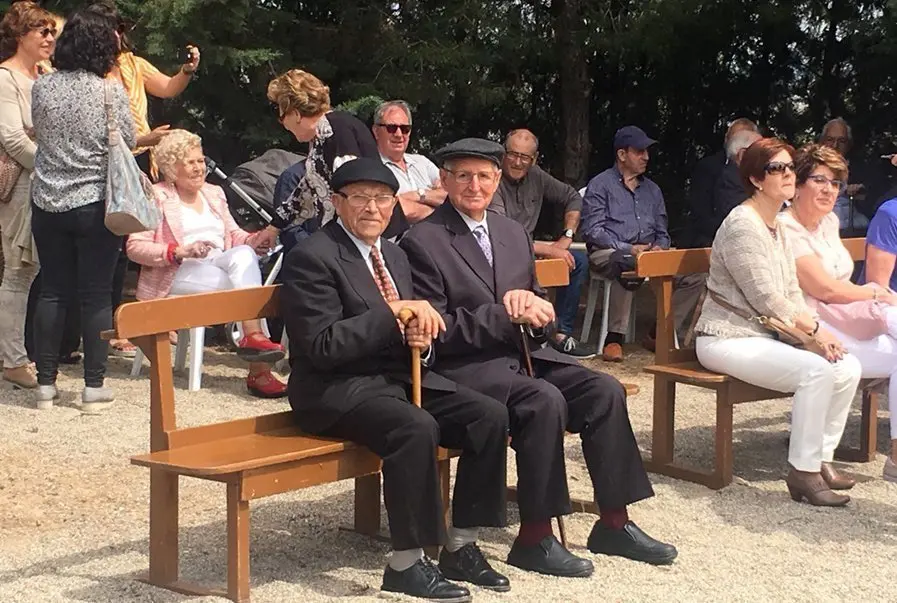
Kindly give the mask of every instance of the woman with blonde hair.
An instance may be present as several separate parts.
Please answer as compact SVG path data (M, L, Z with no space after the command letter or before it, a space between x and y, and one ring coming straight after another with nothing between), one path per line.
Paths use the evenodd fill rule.
M330 89L315 75L299 69L292 69L270 81L267 92L268 100L274 105L279 121L300 142L309 143L309 152L305 164L305 174L287 202L276 207L273 224L268 230L274 232L294 224L306 223L308 232L312 232L335 217L330 199L332 193L330 182L332 174L340 165L358 157L381 158L371 131L361 120L346 112L332 110L330 102ZM383 236L390 239L408 228L401 206L397 204L391 222Z
M845 159L834 149L818 144L812 144L800 149L795 158L797 187L791 206L779 216L794 253L798 279L808 305L817 309L821 316L823 325L842 341L847 351L860 361L863 378L890 378L889 399L891 418L891 449L883 471L884 479L897 483L897 295L889 289L887 279L862 286L850 281L855 263L839 237L839 220L834 210L839 194L845 189L848 178L848 168ZM869 235L873 241L881 224L881 216L876 215ZM872 252L874 266L876 252Z
M0 287L0 358L3 364L3 379L20 388L36 388L37 378L25 348L25 324L29 289L39 267L31 232L31 177L34 166L36 147L34 140L31 102L33 85L42 72L40 64L48 60L54 52L57 30L53 15L35 3L26 1L13 4L0 22L0 144L7 157L8 166L20 172L7 198L0 200L0 235L4 260L2 283Z
M185 130L172 130L157 146L156 157L165 181L154 186L163 217L158 229L129 236L126 247L129 258L142 266L137 287L137 299L142 300L259 286L263 283L257 253L264 253L270 246L270 236L263 231L249 233L239 228L229 212L223 189L206 182L205 161L200 137ZM246 388L256 397L274 398L286 395L286 386L271 373L270 364L284 358L284 348L266 337L258 320L243 322L244 338L238 343L238 354L250 362Z

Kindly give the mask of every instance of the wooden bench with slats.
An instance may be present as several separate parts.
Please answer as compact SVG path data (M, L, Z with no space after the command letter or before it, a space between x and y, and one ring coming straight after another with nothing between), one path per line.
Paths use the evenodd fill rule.
M675 276L705 272L709 271L710 248L648 252L641 254L637 260L636 275L648 277L656 295L657 336L655 364L643 369L654 376L652 452L646 465L650 471L701 484L718 490L732 482L733 409L736 404L788 397L792 394L769 390L748 384L732 377L705 369L698 361L693 347L677 350L672 339L674 320L672 309L673 280ZM716 395L716 418L713 468L709 471L681 465L674 460L676 384L690 385L714 390ZM861 381L862 395L860 442L857 449L838 448L837 458L857 462L867 462L874 459L876 448L878 390L883 380ZM865 239L844 239L845 245L856 262L865 258Z
M250 500L345 479L354 479L354 530L373 537L380 532L380 459L364 447L349 442L304 434L295 424L290 411L188 428L177 428L169 332L187 328L277 316L279 287L271 286L131 303L120 306L115 317L115 331L104 333L104 337L126 338L138 345L150 363L150 453L132 457L133 464L150 468L150 502L149 571L144 581L182 594L223 596L240 603L250 600L249 539ZM226 483L227 583L224 589L208 588L179 579L178 508L180 475ZM536 264L538 281L546 288L567 285L570 277L564 260L539 260ZM437 453L444 508L449 512L449 460L458 452L440 449ZM577 510L595 511L594 501L580 501Z

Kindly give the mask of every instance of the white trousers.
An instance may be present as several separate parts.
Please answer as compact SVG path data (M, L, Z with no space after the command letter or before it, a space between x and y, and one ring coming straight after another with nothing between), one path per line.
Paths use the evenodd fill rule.
M890 378L888 393L889 407L891 422L891 439L897 439L897 307L889 307L885 312L890 334L880 336L870 340L861 341L854 338L825 323L822 324L839 338L843 343L846 349L859 360L862 368L862 377L875 379L882 378Z
M263 283L261 273L258 263L258 257L253 249L247 245L240 245L227 251L213 250L206 258L185 260L178 269L171 287L170 295L186 295L259 286Z
M696 353L701 364L709 370L730 375L747 383L774 390L793 393L791 434L788 459L791 466L800 471L819 472L823 461L830 462L841 439L854 395L861 377L861 367L858 359L849 354L834 364L811 352L798 349L770 338L759 337L729 338L702 336L696 339Z

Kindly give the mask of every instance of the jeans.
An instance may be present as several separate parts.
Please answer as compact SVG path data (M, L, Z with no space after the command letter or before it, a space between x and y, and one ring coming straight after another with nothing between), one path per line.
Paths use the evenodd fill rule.
M108 343L100 338L100 332L112 328L112 282L114 268L119 256L122 239L107 230L104 225L105 207L102 201L64 212L50 213L33 206L32 228L41 261L42 284L35 313L35 342L39 385L54 385L57 377L60 345L70 297L76 291L79 299L84 353L84 378L86 387L102 387L104 380Z
M81 331L79 306L76 292L71 292L71 296L67 306L72 309L67 312L59 352L60 357L66 357L78 351L81 343ZM34 322L37 304L40 294L42 279L40 271L32 283L28 296L26 324L24 329L25 337L25 345L29 359L36 363L37 354L35 344Z
M575 261L575 265L570 274L569 283L566 287L561 288L556 292L555 306L557 317L558 332L567 335L572 335L575 321L578 310L582 286L588 274L589 263L586 251L570 251Z

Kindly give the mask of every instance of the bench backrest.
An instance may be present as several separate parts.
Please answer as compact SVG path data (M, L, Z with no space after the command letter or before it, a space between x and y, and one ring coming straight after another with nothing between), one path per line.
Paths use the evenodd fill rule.
M115 312L115 331L106 335L130 340L141 349L150 363L150 443L152 452L212 441L222 434L232 437L240 435L265 432L292 424L289 411L219 424L208 425L177 430L174 390L169 337L169 331L277 316L279 311L279 285L252 288L176 297L124 304ZM541 286L547 288L567 285L569 281L569 268L560 258L536 261L536 276Z
M652 251L643 253L638 256L635 274L649 278L656 297L656 339L656 364L667 364L692 361L696 359L693 347L678 349L674 347L673 331L674 325L672 306L673 283L674 277L683 275L705 273L709 270L711 248ZM859 261L865 258L865 238L842 239L842 241L854 260Z

